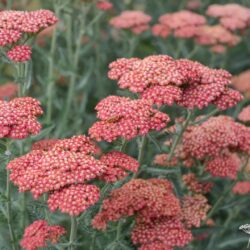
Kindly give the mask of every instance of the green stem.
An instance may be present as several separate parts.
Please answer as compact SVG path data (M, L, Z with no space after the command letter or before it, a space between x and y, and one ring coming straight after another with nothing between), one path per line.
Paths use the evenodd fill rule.
M53 110L52 109L52 105L54 92L55 80L53 74L54 76L54 63L56 47L57 35L57 29L55 28L53 32L52 40L51 43L49 59L48 74L48 79L47 94L48 98L47 103L47 113L46 120L47 124L50 124L51 122ZM55 8L56 16L60 17L59 16L59 10L56 6Z
M7 3L7 9L12 9L13 1L14 0L8 0Z
M181 130L177 136L176 134L176 136L173 143L171 148L170 151L168 158L169 162L171 160L174 155L175 150L181 139L183 134L188 126L190 122L192 116L192 112L188 110L188 114L186 120L181 129Z
M69 245L68 250L73 250L74 248L74 243L76 239L77 231L77 222L76 217L72 216L71 217L71 229L70 234Z
M26 193L22 193L21 196L20 204L21 210L20 208L21 214L21 226L22 232L23 232L26 226L26 218L27 220L26 213Z
M74 99L75 88L77 76L76 73L78 66L80 56L80 52L82 40L82 36L84 35L85 31L85 21L84 17L80 19L79 34L79 35L76 42L76 47L75 52L72 59L72 70L69 83L69 87L67 95L65 110L64 109L63 115L58 131L58 136L63 131L64 127L66 124L70 111L71 106ZM71 51L70 47L69 50L70 51Z
M15 246L16 240L12 224L11 206L11 189L10 176L10 172L11 171L7 170L6 185L6 198L7 202L6 207L6 212L7 222L9 230L9 234L11 242L11 246L13 250L16 250L16 244ZM9 142L6 146L6 153L10 154L10 144Z
M197 125L202 123L209 119L210 117L215 115L219 112L221 111L219 109L215 109L212 111L204 117L197 121L192 122L190 125Z

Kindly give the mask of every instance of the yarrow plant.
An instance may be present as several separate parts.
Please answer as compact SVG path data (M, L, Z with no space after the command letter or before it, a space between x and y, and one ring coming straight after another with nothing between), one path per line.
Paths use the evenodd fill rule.
M181 3L158 0L157 3L132 1L83 0L50 2L45 0L30 5L29 1L0 1L0 43L2 60L0 86L0 159L5 168L0 169L0 201L0 248L35 250L46 248L76 250L80 249L99 250L136 249L140 250L211 249L223 248L242 249L243 237L239 239L234 227L250 216L246 206L249 201L250 185L250 169L249 158L250 150L249 69L247 43L250 22L249 7L233 3L223 5L193 0ZM116 83L118 92L113 89Z

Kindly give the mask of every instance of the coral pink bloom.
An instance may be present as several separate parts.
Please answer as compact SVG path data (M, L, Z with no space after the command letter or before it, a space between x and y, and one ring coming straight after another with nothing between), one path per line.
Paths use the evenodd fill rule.
M109 10L113 8L113 4L111 2L103 0L99 0L96 4L96 7L101 10L105 11Z
M20 31L9 29L1 29L0 27L0 46L5 47L6 45L10 45L17 42L22 36L22 33Z
M35 198L38 198L41 194L58 190L62 190L64 188L69 188L69 185L82 184L99 176L104 173L106 166L100 161L91 156L97 152L98 152L98 148L88 137L82 136L75 136L75 137L60 140L46 150L34 150L27 154L11 161L7 166L11 173L10 178L19 189L22 192L30 190Z
M156 219L149 223L137 223L133 229L131 237L134 244L150 244L156 241L159 241L165 245L171 247L183 247L187 244L192 240L192 234L189 230L185 229L184 224L177 218L165 217L161 217L163 218Z
M231 47L237 45L240 41L241 40L239 36L235 35L220 25L208 26L210 25L203 25L205 26L200 26L197 30L195 36L195 40L198 44L205 45L211 45L214 51L217 52L224 52L224 50L218 51L221 47L222 46L227 46Z
M167 13L161 16L160 15L159 22L157 28L158 29L164 30L164 26L166 31L167 30L168 30L173 32L175 37L184 38L189 38L194 37L195 34L198 27L205 24L206 20L204 16L195 13L187 10L182 10L177 12L171 13ZM155 32L154 35L159 35L162 33L158 32Z
M113 151L108 153L101 156L100 161L104 163L107 167L105 171L99 178L107 182L115 182L121 179L122 179L128 175L128 171L135 173L138 171L139 166L139 162L133 158L121 152L117 151Z
M235 88L240 91L247 95L249 98L250 94L250 70L247 70L232 78L232 83Z
M137 34L139 34L149 29L149 22L151 21L151 17L143 12L141 11L134 10L132 11L123 11L120 15L115 17L110 20L110 25L118 29L128 29Z
M34 143L33 142L32 149L32 150L36 150L49 151L56 143L60 141L59 139L45 139L43 140L38 141Z
M218 156L212 159L207 161L205 169L207 171L213 176L225 178L236 179L238 171L239 171L241 166L241 162L237 154L235 154L229 153L231 154L226 154Z
M31 47L26 45L17 45L7 52L7 55L10 60L16 63L21 62L25 62L30 60L31 59L31 55L32 51Z
M102 121L97 121L89 130L90 136L98 141L103 140L110 142L120 137L124 138L129 140L139 135L145 135L151 130L160 130L166 126L170 119L167 115L157 110L152 108L152 102L147 100L133 100L129 98L116 96L109 96L98 103L96 107L97 113L97 117Z
M220 23L226 28L231 30L244 29L250 26L250 8L245 7L235 3L232 3L223 5L216 4L210 5L208 9L207 10L207 15L220 18Z
M59 209L63 213L67 213L71 216L77 216L81 213L88 209L88 208L96 203L99 199L100 195L100 191L98 187L94 185L80 184L76 184L78 185L70 185L69 187L65 187L62 189L52 192L49 196L48 201L48 205L49 209L53 212L57 209Z
M164 38L168 37L171 32L171 29L169 27L162 24L156 24L150 29L152 30L152 34L155 36Z
M240 181L242 182L237 182L233 188L233 193L241 195L248 194L250 193L250 182L248 181Z
M213 188L213 183L211 182L203 182L199 181L193 173L188 173L190 174L183 175L182 179L188 190L192 192L197 193L205 194L211 191L212 186Z
M105 229L108 221L116 221L125 216L129 216L136 215L138 221L145 222L149 222L153 218L158 218L162 216L177 216L180 212L180 205L178 200L172 192L172 186L167 180L153 179L146 180L138 179L134 179L126 184L120 188L112 191L110 198L105 199L103 203L101 211L96 215L92 222L93 226L98 229Z
M0 99L3 100L9 100L16 96L18 92L18 88L19 88L18 84L10 82L2 85L0 85Z
M201 226L201 222L206 219L208 210L210 209L210 205L208 205L208 202L206 197L200 194L197 194L193 196L184 196L183 200L182 201L182 217L185 224L187 228L197 227L198 228Z
M27 250L36 250L39 248L44 248L48 246L48 243L55 244L58 242L60 236L65 234L66 232L64 228L60 226L49 226L47 222L44 220L38 220L29 225L25 230L25 232L22 239L20 243L21 247Z
M173 250L173 248L161 242L157 241L147 244L140 245L142 246L137 249L139 250Z
M239 114L238 117L239 120L243 122L249 122L250 120L250 105L244 108L243 109Z
M192 109L196 107L201 109L211 104L215 104L221 109L229 108L237 104L242 98L241 94L228 88L228 86L231 82L231 74L225 70L219 69L211 69L205 66L200 63L185 59L174 60L174 59L166 55L157 55L153 56L149 56L143 59L133 58L128 59L124 58L119 59L113 62L109 66L110 69L108 73L109 79L118 80L118 84L120 88L124 89L128 88L132 92L139 93L141 98L151 101L159 106L164 104L171 105L175 102L179 105Z
M0 126L1 130L0 135L1 138L6 137L6 138L23 139L29 136L29 134L38 134L41 129L41 124L37 121L37 117L41 115L43 112L40 106L40 102L34 98L28 97L23 97L21 98L15 98L8 102L4 101L0 101Z

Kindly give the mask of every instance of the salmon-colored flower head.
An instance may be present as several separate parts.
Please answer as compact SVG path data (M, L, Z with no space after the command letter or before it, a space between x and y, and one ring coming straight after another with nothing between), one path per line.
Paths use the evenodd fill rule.
M167 180L153 179L146 180L138 179L134 179L126 184L120 188L115 190L111 192L110 198L105 199L102 205L102 209L95 217L92 222L93 226L98 229L105 229L108 221L116 221L125 216L129 216L136 215L138 221L144 222L149 221L153 218L158 218L162 216L174 216L180 213L180 206L179 201L172 192L172 185Z
M30 191L36 199L37 198L44 193L49 192L49 198L48 200L49 208L53 211L58 208L63 212L73 215L79 214L95 203L99 197L99 188L95 186L89 185L85 182L96 178L103 174L106 168L104 164L93 156L94 155L99 152L98 148L95 143L85 136L75 136L68 139L62 139L52 143L49 147L43 147L40 149L33 150L29 153L13 160L7 166L11 173L10 178L18 187L20 192Z
M60 226L49 226L46 220L37 220L30 225L26 228L22 239L20 243L21 247L27 250L36 250L42 248L48 247L48 243L55 244L57 243L60 237L61 236L65 234L66 232L64 228Z
M205 194L211 191L212 186L213 188L213 183L209 182L199 181L195 175L194 173L191 173L183 175L182 179L188 190L194 193L201 194Z
M245 122L249 122L250 120L250 105L246 106L248 107L243 108L241 112L239 113L238 118L240 121Z
M16 96L18 92L18 84L11 82L1 85L0 86L0 100L9 100Z
M210 209L210 205L208 205L208 202L206 197L200 194L197 194L193 196L184 196L184 197L182 201L182 217L185 224L187 228L197 227L201 227L201 222L206 219L208 210Z
M245 7L241 5L235 3L232 3L223 5L218 4L214 4L209 6L207 10L207 15L218 18L220 19L220 23L227 29L231 30L235 30L239 29L241 30L250 27L250 8Z
M212 117L200 125L189 127L184 134L183 139L183 150L188 154L195 158L202 159L207 156L211 156L211 157L220 155L221 152L230 149L241 149L246 142L248 128L238 123L234 122L231 117L223 116L216 117Z
M250 192L250 182L248 181L239 181L241 182L237 182L233 188L233 193L241 195L249 194Z
M143 12L138 10L134 10L130 11L123 11L120 15L115 17L110 20L110 25L118 29L127 29L132 31L133 33L138 34L139 34L149 29L149 22L151 21L151 17Z
M203 45L207 45L212 46L212 50L219 53L224 51L226 47L230 47L235 46L241 41L240 37L232 33L221 25L215 25L211 26L207 25L203 25L198 28L195 35L195 40L198 44Z
M31 134L37 134L41 131L41 126L37 119L43 112L40 105L39 101L33 98L29 97L23 97L21 98L15 98L8 102L6 101L0 101L0 129L1 127L0 137L3 138L3 137L17 139L23 139L27 137Z
M159 249L173 249L173 247L183 247L187 244L192 240L192 233L188 230L185 227L179 218L163 217L162 218L156 219L149 223L137 223L133 229L131 237L133 244L137 245L138 244L143 245L152 244L156 242L160 241L163 247Z
M108 182L115 182L127 176L129 172L131 172L135 173L138 171L139 165L138 161L131 157L121 152L117 151L112 151L108 153L101 156L100 161L104 163L107 167L105 171L100 177L100 179L105 181Z
M177 12L171 13L167 13L161 16L160 15L159 22L158 26L158 30L160 26L162 31L164 30L168 30L173 33L174 37L185 38L190 38L194 36L198 27L205 24L207 19L203 16L187 10L182 10ZM157 36L157 34L163 37L161 33L162 32L156 32L156 28L154 26L153 30L153 34Z
M24 62L30 60L31 56L31 47L24 44L29 37L38 33L44 29L55 24L59 20L55 17L54 13L48 10L24 11L18 11L6 10L0 12L0 46L7 50L7 55L9 59L15 62ZM9 47L14 46L15 47Z
M99 0L96 4L96 7L101 10L105 11L109 10L113 8L113 4L111 2L103 0Z
M238 90L243 93L248 97L250 97L250 70L245 70L247 71L244 71L238 75L237 75L232 78L232 85Z
M243 97L239 92L231 89L227 86L231 83L231 74L225 70L219 69L212 69L203 65L200 63L185 59L174 60L174 59L166 55L157 55L153 56L149 56L143 59L135 58L128 59L124 58L119 59L113 62L109 66L110 69L108 73L109 79L118 80L119 87L123 89L129 89L131 92L140 93L140 98L152 101L159 106L164 104L171 105L175 102L179 105L191 109L196 107L201 109L213 103L223 110L231 107L237 104Z
M129 140L139 135L145 135L151 130L160 130L166 126L170 119L167 115L157 110L152 108L152 102L148 100L133 100L129 98L116 96L109 96L98 103L96 107L97 112L97 116L100 120L95 123L89 130L90 136L98 141L104 140L110 142L115 140L120 137L124 138Z

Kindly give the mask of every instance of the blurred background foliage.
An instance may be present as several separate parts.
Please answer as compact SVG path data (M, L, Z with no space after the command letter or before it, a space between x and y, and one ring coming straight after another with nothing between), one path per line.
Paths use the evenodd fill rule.
M223 54L212 54L208 48L197 45L191 40L182 40L171 37L164 39L155 37L148 31L140 35L136 36L128 31L117 31L109 26L109 19L124 10L140 9L152 16L152 24L156 23L159 16L165 13L184 9L188 0L111 0L114 6L112 10L106 12L97 9L92 1L68 0L17 0L15 1L2 1L0 8L5 9L7 5L13 9L26 10L31 10L43 8L54 10L60 21L56 28L39 36L33 41L34 46L30 68L32 75L32 84L25 94L41 100L44 110L44 114L41 120L43 127L41 134L28 140L23 150L22 142L16 143L14 155L20 155L29 150L31 142L44 138L61 138L86 133L91 124L96 120L95 105L103 98L109 95L116 94L129 95L126 91L118 90L116 82L107 79L108 64L119 57L143 57L154 54L167 54L174 57L192 59L214 67L221 67L229 71L234 75L250 68L250 53L249 30L244 34L240 43ZM224 200L224 204L215 215L216 225L212 227L205 227L195 230L194 234L205 233L204 239L196 241L184 249L208 250L217 249L246 249L249 236L238 230L239 226L250 222L249 197L232 197L228 195ZM118 250L135 248L130 243L129 232L124 232L124 241L118 242L112 241L114 234L112 227L105 233L95 231L90 224L90 220L98 209L98 204L79 218L79 245L76 249L89 249L89 242L95 237L97 244L95 249ZM163 176L176 182L176 172L172 173L165 169L151 168L153 156L159 151L152 140L145 156L145 161L149 170L145 172L144 177ZM41 201L35 201L27 193L28 207L28 215L27 223L39 218L45 218L44 208L45 204ZM15 80L13 66L1 60L0 67L1 72L0 79L1 84ZM9 249L5 217L0 212L0 249ZM237 3L250 7L250 0L228 1L222 1L203 0L201 6L195 11L203 15L209 5L215 3ZM50 219L56 224L64 225L68 229L68 217L55 212ZM219 180L216 187L217 189L208 200L213 204L221 193L226 182ZM136 144L132 140L127 147L131 156L136 155ZM19 209L19 194L15 191L13 208ZM174 117L183 115L183 111L176 108L169 112ZM1 167L0 182L5 183L4 168ZM103 144L104 151L113 146L118 146L119 142L114 145ZM18 215L14 217L17 232L19 227ZM0 203L4 203L3 190L0 190ZM5 157L0 157L1 165L6 161ZM226 112L231 115L235 112L235 108ZM63 250L63 244L55 247ZM111 184L108 189L115 188ZM123 183L117 183L116 188ZM209 19L210 24L215 20ZM167 138L163 136L160 141ZM209 112L204 109L203 113Z

